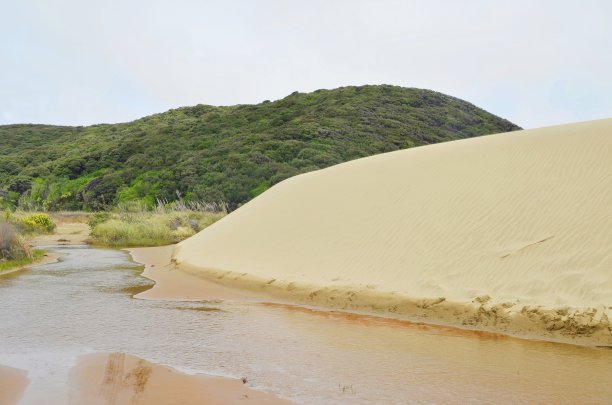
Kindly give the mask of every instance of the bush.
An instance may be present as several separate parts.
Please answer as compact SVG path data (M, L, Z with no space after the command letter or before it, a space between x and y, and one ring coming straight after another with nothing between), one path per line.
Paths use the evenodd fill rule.
M189 210L174 210L158 207L156 211L138 211L131 205L127 211L110 214L106 213L111 219L95 224L92 228L91 241L96 244L118 247L149 246L157 246L177 243L191 236L215 222L224 216L226 212L204 212ZM96 223L97 219L91 219L89 224ZM101 214L97 218L104 218Z
M13 225L5 221L0 221L0 261L18 260L27 259L32 259L33 257L32 253L27 243L18 233Z
M105 211L99 211L89 215L87 222L89 226L92 230L98 225L109 220L110 218L110 213Z
M161 224L150 221L136 222L128 222L115 219L112 219L97 225L93 230L91 234L94 242L111 246L122 246L126 247L133 246L155 246L172 243L171 233L171 229Z
M25 227L26 231L31 232L39 232L48 233L52 232L55 228L55 224L52 219L48 214L42 213L36 213L23 217L21 220Z

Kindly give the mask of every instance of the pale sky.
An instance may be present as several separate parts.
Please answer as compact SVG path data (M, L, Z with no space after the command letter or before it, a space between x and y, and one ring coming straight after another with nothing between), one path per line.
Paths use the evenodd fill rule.
M526 128L612 117L612 0L507 1L277 0L165 0L0 0L0 124L39 123L78 125L127 121L180 106L200 104L223 105L254 103L282 98L294 91L305 92L348 85L385 84L431 89L459 97Z

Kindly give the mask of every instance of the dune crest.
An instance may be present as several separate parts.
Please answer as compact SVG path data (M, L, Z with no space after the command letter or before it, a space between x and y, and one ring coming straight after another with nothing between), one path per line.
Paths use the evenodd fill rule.
M173 258L181 269L227 284L254 289L297 301L498 332L582 344L612 346L612 334L609 321L612 309L612 119L506 133L421 147L364 158L295 177L281 183L197 235L177 245Z

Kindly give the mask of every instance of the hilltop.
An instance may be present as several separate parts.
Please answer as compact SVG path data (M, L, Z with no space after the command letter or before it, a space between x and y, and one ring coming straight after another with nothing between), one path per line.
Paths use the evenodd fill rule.
M172 200L180 193L187 200L227 203L231 210L286 178L366 156L429 144L515 130L520 128L465 101L429 90L382 85L320 90L306 94L296 92L278 101L257 104L218 107L206 105L179 108L126 123L78 127L35 125L0 125L0 199L7 205L16 205L18 200L22 206L52 210L69 209L101 209L121 202L137 200L152 205L157 198Z

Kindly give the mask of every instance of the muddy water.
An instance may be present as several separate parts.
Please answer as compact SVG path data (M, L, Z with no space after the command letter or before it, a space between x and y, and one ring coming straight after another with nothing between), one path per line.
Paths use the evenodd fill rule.
M133 299L131 295L150 285L150 281L139 276L140 267L132 263L128 254L120 251L73 246L52 248L65 254L62 261L0 279L0 363L27 370L31 383L23 399L22 404L69 403L66 386L69 371L79 354L104 351L121 351L192 373L204 373L247 378L249 386L269 391L303 404L358 403L612 403L612 350L529 341L465 331L285 306L234 302L170 302Z

